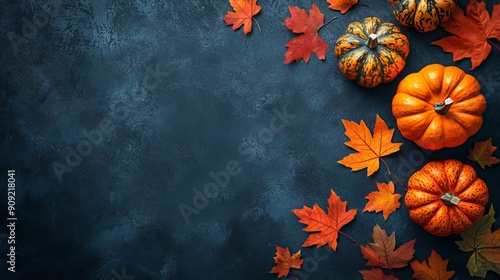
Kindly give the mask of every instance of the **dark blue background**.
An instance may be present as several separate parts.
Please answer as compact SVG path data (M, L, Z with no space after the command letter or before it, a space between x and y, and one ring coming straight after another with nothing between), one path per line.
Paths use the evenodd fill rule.
M411 221L404 204L384 222L382 214L362 212L368 193L376 190L376 182L394 181L398 193L404 195L408 177L427 161L454 158L473 165L490 188L490 200L500 213L499 165L483 170L465 157L475 142L492 138L493 145L500 145L499 50L494 48L487 59L475 71L470 71L470 59L452 62L452 55L429 43L447 35L441 28L431 33L421 34L412 29L401 28L410 40L411 50L406 67L394 82L367 90L346 80L339 71L332 47L349 23L372 15L397 24L385 0L360 1L370 6L357 5L344 15L329 9L326 1L316 1L327 20L335 16L339 17L319 32L330 47L324 62L313 55L308 63L284 64L285 44L295 36L282 23L289 15L288 4L310 10L312 1L258 1L264 10L255 17L263 31L254 26L251 34L244 36L242 30L234 31L221 20L231 8L227 0L181 1L3 1L0 13L1 41L0 165L2 194L1 221L5 222L7 169L16 169L16 242L16 274L6 273L7 240L1 239L1 279L119 279L190 279L277 279L276 275L268 273L274 265L275 245L289 248L293 253L302 248L302 255L306 260L299 279L361 279L358 270L368 269L358 247L372 241L370 234L375 224L396 235L398 245L416 238L415 260L428 259L432 248L449 261L448 269L456 272L454 279L470 279L466 266L470 254L459 251L454 241L461 239L457 235L441 238L429 235ZM458 66L479 79L488 103L482 128L463 145L430 153L423 151L396 130L393 141L404 142L400 152L384 158L394 173L389 176L384 166L370 178L365 171L353 172L336 162L353 151L343 144L346 140L341 120L365 121L371 129L378 113L392 129L397 126L391 112L391 101L400 79L430 63ZM300 247L308 235L291 210L316 203L325 209L331 188L348 204L348 209L358 208L357 217L342 230L355 239L355 243L340 235L338 251ZM228 185L204 200L195 200L199 209L185 221L178 207L183 204L193 208L194 195L212 181L211 172L222 174L228 163L238 164L239 173L229 177ZM294 116L281 131L270 134L270 122L283 109ZM69 159L73 167L58 178L52 166L68 165L65 158L79 147L87 156ZM401 279L409 279L413 271L409 267L390 271ZM84 132L95 133L95 144L89 144ZM488 272L488 279L498 279L498 275ZM487 1L488 10L492 11L493 1ZM468 1L458 1L464 8Z

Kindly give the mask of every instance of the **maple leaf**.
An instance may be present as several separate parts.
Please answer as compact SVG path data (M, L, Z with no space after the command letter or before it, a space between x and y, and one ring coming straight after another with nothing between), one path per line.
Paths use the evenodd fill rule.
M498 158L492 156L497 147L492 146L491 138L483 142L475 142L473 149L469 149L469 155L467 156L470 160L478 162L478 163L482 169L485 169L485 165L491 167L492 164L496 164L500 162Z
M471 0L466 9L467 16L465 16L464 11L457 5L451 18L447 21L441 24L445 31L454 34L433 42L430 44L441 46L445 52L451 52L453 55L453 61L457 61L466 58L471 58L471 71L479 66L487 57L492 49L490 44L494 45L490 39L494 38L500 41L500 4L494 5L493 11L491 17L486 9L485 1L479 3L475 0ZM496 48L500 49L499 47L495 45Z
M391 175L390 170L385 162L381 157L397 152L402 143L393 143L391 142L394 131L394 129L389 129L384 121L377 115L373 138L363 119L359 125L353 121L341 120L346 130L345 134L350 140L344 144L354 149L359 152L347 156L337 162L347 167L350 167L352 171L358 171L367 167L367 176L371 175L379 169L379 159L383 161Z
M491 228L494 222L495 222L493 205L491 205L489 212L473 225L473 227L464 233L460 234L463 240L454 242L459 246L459 250L466 252L473 252L467 263L467 267L471 276L475 276L485 278L488 271L492 271L500 275L500 228L494 232L491 232Z
M448 260L443 260L441 256L434 250L432 250L431 255L428 260L428 264L425 260L421 263L415 260L410 262L410 265L414 271L413 277L418 280L447 280L451 278L455 273L455 271L447 271Z
M333 10L337 10L341 12L341 14L345 14L351 7L352 6L358 3L358 0L327 0L328 4L329 2L330 4L329 8Z
M300 218L299 222L308 225L303 230L307 232L314 232L307 239L302 246L305 247L316 245L320 247L328 243L330 248L336 252L338 233L340 233L347 237L352 241L355 241L340 230L342 227L354 219L357 209L351 209L346 211L347 202L342 201L332 189L331 194L328 200L328 214L315 203L312 208L305 206L301 209L293 209L292 211L296 216Z
M369 200L362 212L368 211L370 212L374 211L378 212L383 211L384 220L387 220L388 216L401 206L399 200L401 196L400 194L395 194L394 192L395 188L393 182L390 180L389 184L381 183L377 183L377 187L379 191L372 192L365 197Z
M363 280L400 280L392 275L388 275L384 274L383 270L379 268L373 268L370 270L362 270L358 271L363 275Z
M234 12L228 12L223 18L223 19L227 25L233 24L232 30L238 30L243 24L244 26L243 31L245 35L251 32L252 28L252 20L255 20L253 16L260 12L262 8L261 6L257 5L257 0L229 0L230 4L234 10ZM257 25L258 24L256 20Z
M397 268L401 268L407 266L409 261L413 259L415 240L412 240L402 245L395 250L396 243L395 232L393 232L389 237L385 231L377 224L374 228L372 236L374 243L368 243L367 246L360 245L362 256L369 261L365 264L368 266L373 266L390 269Z
M276 264L269 273L278 273L278 278L285 277L288 275L291 268L300 269L302 264L304 260L300 259L301 255L300 249L296 254L291 255L288 248L285 249L279 246L276 246L276 251L277 249L276 255L274 258Z
M294 33L304 33L290 40L285 46L289 48L288 49L285 55L284 63L288 64L294 61L298 62L302 59L307 63L309 60L312 53L314 53L321 60L325 60L328 45L320 38L318 33L320 29L333 20L337 18L335 17L324 25L324 16L314 2L313 3L308 15L306 11L294 6L288 6L291 17L284 20L284 25Z

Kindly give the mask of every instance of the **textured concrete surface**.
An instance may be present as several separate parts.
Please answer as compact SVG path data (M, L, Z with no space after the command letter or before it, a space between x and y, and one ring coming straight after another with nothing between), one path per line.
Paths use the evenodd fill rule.
M16 169L16 273L8 273L5 260L8 248L6 239L0 239L1 279L277 279L269 272L274 265L275 244L297 251L308 236L291 209L318 204L325 208L331 188L358 211L355 220L343 228L356 242L340 236L338 250L302 248L302 255L306 260L299 279L361 279L358 270L368 269L358 247L372 241L370 234L376 223L389 232L396 231L398 245L416 238L415 260L428 259L432 248L449 261L448 269L456 271L454 279L470 279L465 267L469 255L459 251L455 243L459 236L440 238L429 235L411 221L404 205L385 221L381 214L361 212L366 202L365 196L376 189L376 182L394 181L398 193L404 194L408 177L427 161L454 158L469 163L466 152L476 142L492 138L493 144L500 145L499 50L494 48L486 61L476 70L470 71L470 59L453 62L452 56L429 44L447 34L440 29L426 35L402 27L410 40L411 50L406 67L394 82L371 89L364 89L346 80L339 71L332 46L348 24L372 15L396 24L386 0L364 1L371 6L357 5L344 15L328 9L327 1L316 1L326 18L339 17L319 33L330 47L325 61L320 61L313 55L308 63L284 64L285 44L295 36L281 22L289 16L287 4L310 10L312 1L258 1L264 9L256 17L262 29L244 37L242 30L234 31L221 20L231 8L227 0L181 1L58 1L37 1L3 1L0 12L1 54L0 152L1 220L4 225L7 205L7 169ZM404 143L400 152L384 158L394 174L388 175L383 166L371 177L366 178L366 171L352 172L336 162L353 151L347 147L341 120L364 121L372 129L377 113L394 129L395 123L390 104L398 82L409 73L417 71L429 63L456 65L477 77L488 102L481 130L463 145L430 153L423 151L396 130L393 141ZM483 170L474 165L480 176L490 187L490 202L499 207L499 165ZM391 271L402 279L410 279L412 270L408 267ZM487 279L497 279L498 275L489 272ZM7 228L1 227L0 234L7 234ZM490 12L494 1L487 1ZM458 1L464 8L468 1Z

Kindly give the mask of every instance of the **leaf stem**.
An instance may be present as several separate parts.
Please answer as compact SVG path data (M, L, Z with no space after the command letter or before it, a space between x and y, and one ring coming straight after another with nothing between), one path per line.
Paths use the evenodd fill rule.
M354 243L356 242L353 238L343 232L339 230L338 232L349 239L350 240Z
M299 279L293 270L291 270L292 273L295 279L295 280L299 280Z
M252 16L252 20L255 21L255 22L257 26L259 31L262 32L262 30L257 20L253 17Z
M388 174L391 175L392 174L388 165L385 161L384 159L380 158L380 159L384 164L386 167L388 171Z
M337 19L336 15L335 17L331 18L328 22L325 23L317 29L318 33L320 29L332 22L332 21Z
M499 50L500 50L500 47L494 43L493 43L491 39L488 38L487 40L488 42Z

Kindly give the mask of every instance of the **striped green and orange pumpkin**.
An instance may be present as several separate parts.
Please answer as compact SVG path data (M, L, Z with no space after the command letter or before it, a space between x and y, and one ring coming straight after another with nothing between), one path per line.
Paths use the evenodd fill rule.
M456 4L456 0L387 0L392 8L393 13L398 22L405 26L410 27L414 26L419 32L428 32L435 29L443 22L449 19L452 15L455 9Z
M360 85L367 88L372 88L382 83L386 83L394 80L404 67L409 53L409 42L407 38L394 24L387 22L382 22L379 18L373 17L368 17L362 22L354 22L348 25L344 35L337 39L334 50L337 57L340 70L347 79L355 81Z

